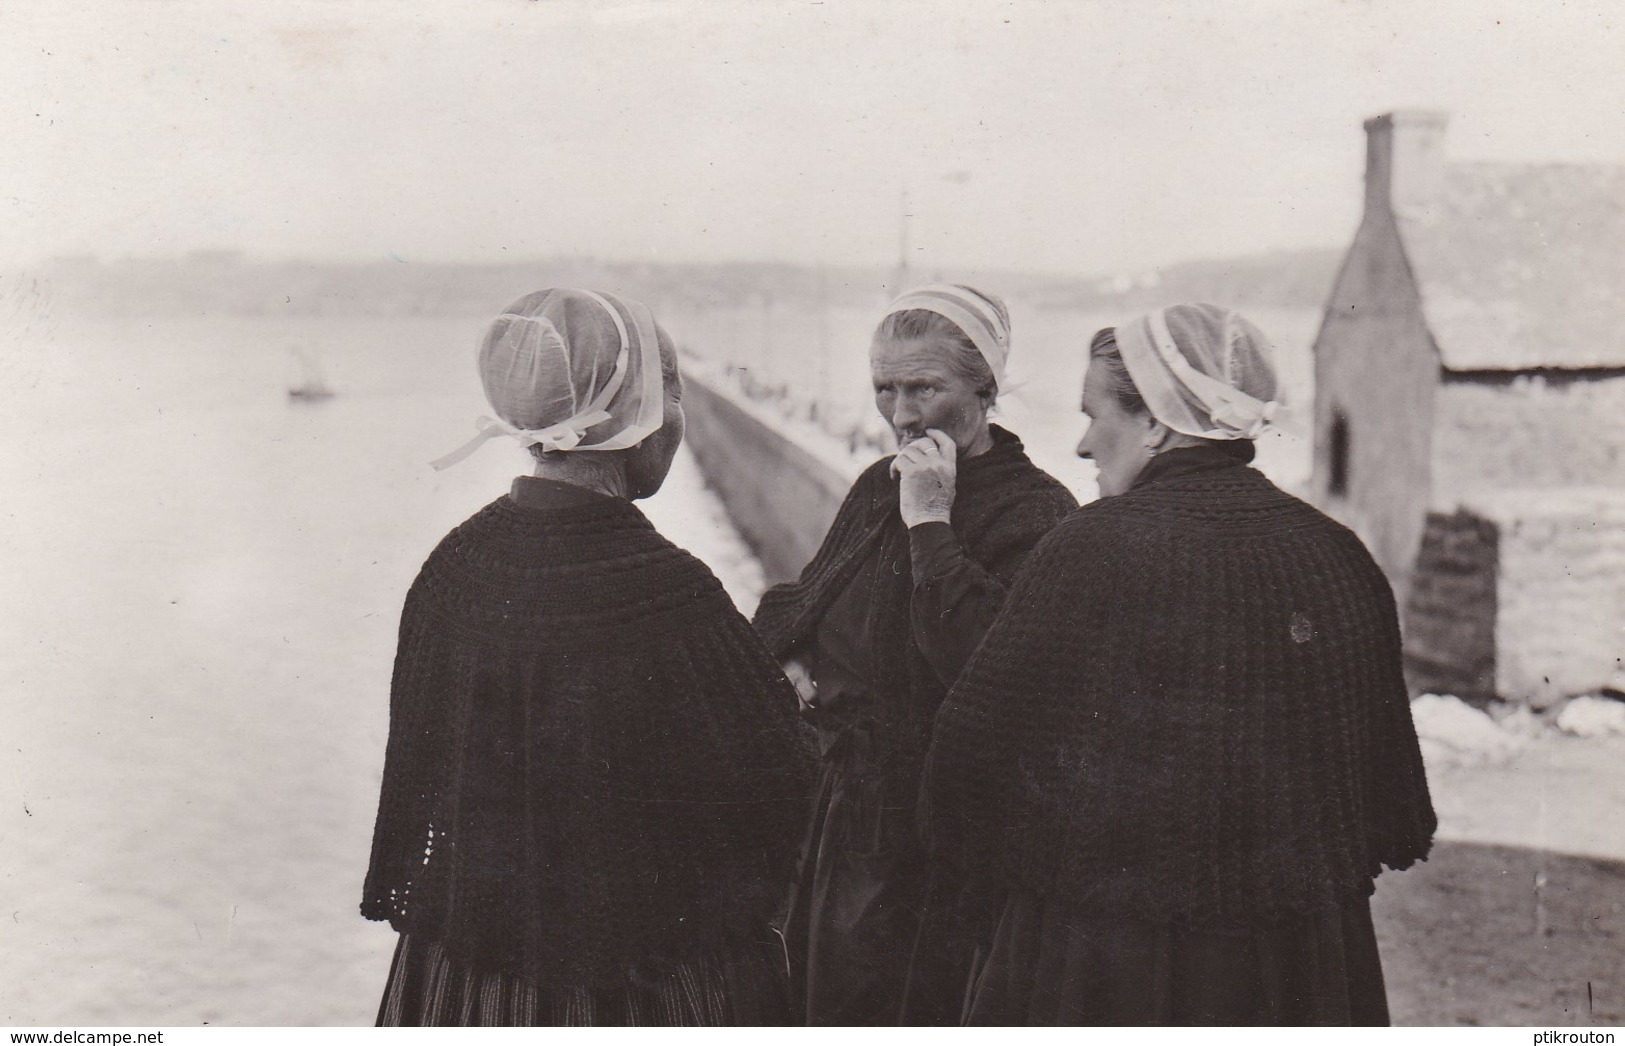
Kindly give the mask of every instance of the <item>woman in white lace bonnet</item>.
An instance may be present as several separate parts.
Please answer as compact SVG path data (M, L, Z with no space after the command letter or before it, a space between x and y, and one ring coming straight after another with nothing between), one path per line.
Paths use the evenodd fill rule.
M1149 313L1119 327L1099 330L1091 340L1083 409L1092 420L1076 452L1097 465L1099 493L1105 498L1125 492L1155 457L1178 448L1205 447L1246 464L1253 460L1256 441L1282 412L1279 385L1267 336L1238 312L1211 305L1182 305Z
M506 435L529 449L537 462L537 475L555 478L636 500L657 492L684 433L685 421L681 405L682 386L675 351L668 336L642 304L585 291L544 289L519 299L492 322L479 349L479 372L486 396L498 418L481 418L474 439L432 464L439 470L463 460L488 439Z
M390 735L362 914L391 923L400 935L378 1016L379 1024L783 1024L787 1018L783 952L768 925L786 890L812 767L789 683L707 567L659 535L632 502L660 488L682 436L681 384L673 345L645 306L611 294L550 289L521 298L492 323L479 349L480 376L497 418L481 418L475 438L435 465L448 468L492 438L514 438L536 457L535 472L454 530L429 557L405 600L391 689Z
M1398 870L1427 855L1435 824L1403 676L1397 616L1387 581L1355 534L1249 468L1255 441L1282 410L1266 337L1232 309L1180 304L1095 334L1081 398L1088 425L1077 452L1098 466L1100 497L1056 528L1024 565L1005 607L939 711L924 784L932 852L977 878L1002 883L1006 897L965 1003L968 1022L980 1024L1385 1024L1389 1018L1369 899L1382 864Z

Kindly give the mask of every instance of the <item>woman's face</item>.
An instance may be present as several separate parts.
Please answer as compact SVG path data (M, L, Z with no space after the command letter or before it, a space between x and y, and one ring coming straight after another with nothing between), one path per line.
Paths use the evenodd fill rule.
M1092 360L1087 368L1083 387L1081 409L1086 418L1087 428L1076 449L1077 456L1093 462L1097 470L1097 484L1101 497L1115 496L1126 491L1153 455L1151 448L1157 422L1148 414L1134 414L1124 407L1112 389L1103 365Z
M937 428L952 438L962 452L976 452L989 439L987 416L988 404L973 382L957 374L947 360L958 348L944 339L927 337L895 340L878 338L871 347L871 363L877 409L892 429L900 447L925 435L927 429Z

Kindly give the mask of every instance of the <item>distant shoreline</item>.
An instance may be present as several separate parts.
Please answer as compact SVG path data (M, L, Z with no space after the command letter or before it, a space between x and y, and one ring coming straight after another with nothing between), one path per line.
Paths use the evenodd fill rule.
M684 263L615 262L564 258L498 264L301 262L257 260L232 251L203 251L177 257L103 261L91 256L57 257L22 273L0 276L0 297L23 280L43 281L53 305L77 313L108 316L212 314L253 315L481 315L490 313L493 300L547 286L589 286L638 297L658 309L664 304L721 307L798 303L813 306L872 306L890 297L896 270L802 265L776 262ZM901 274L906 283L974 280L1008 298L1034 307L1127 310L1180 301L1216 301L1242 308L1322 308L1342 254L1341 250L1313 249L1225 259L1190 261L1144 272L1092 277L1016 272L921 271Z

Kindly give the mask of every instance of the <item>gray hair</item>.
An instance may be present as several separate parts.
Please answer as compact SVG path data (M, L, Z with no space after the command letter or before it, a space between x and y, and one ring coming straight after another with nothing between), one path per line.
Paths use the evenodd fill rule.
M876 328L874 339L892 341L932 338L942 339L955 349L945 358L951 371L957 377L973 385L978 396L984 398L991 407L997 399L997 383L991 368L969 337L958 325L941 314L923 309L912 309L888 314ZM1001 322L1008 328L1009 317L1006 305L998 296L962 284L955 285L988 301L995 309Z

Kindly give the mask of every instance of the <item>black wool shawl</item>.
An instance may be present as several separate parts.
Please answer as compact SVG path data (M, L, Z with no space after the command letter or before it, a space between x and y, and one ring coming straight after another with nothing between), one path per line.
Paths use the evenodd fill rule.
M911 805L933 717L948 689L913 642L910 618L913 584L908 534L899 514L898 481L890 475L891 455L874 463L860 475L841 505L820 548L798 579L771 588L761 600L753 622L774 655L782 659L810 640L828 609L862 567L870 566L877 572L873 598L870 678L877 690L889 696L880 705L888 711L875 745L889 776L900 786L892 792ZM1030 462L1018 437L998 426L990 426L994 445L985 453L958 462L951 525L967 556L1008 587L1025 557L1049 530L1077 506L1064 486Z
M1207 926L1230 926L1333 907L1370 894L1381 865L1400 869L1427 855L1436 825L1403 678L1397 616L1388 582L1355 534L1222 453L1195 448L1164 454L1134 490L1080 508L1034 551L994 625L939 713L926 771L929 835L938 856L968 871L1115 916Z
M540 512L504 497L448 534L426 562L405 600L394 672L386 765L362 913L445 947L455 963L516 974L543 984L613 986L660 974L706 950L760 937L787 888L816 762L795 712L794 691L710 570L663 538L631 503L612 497Z

